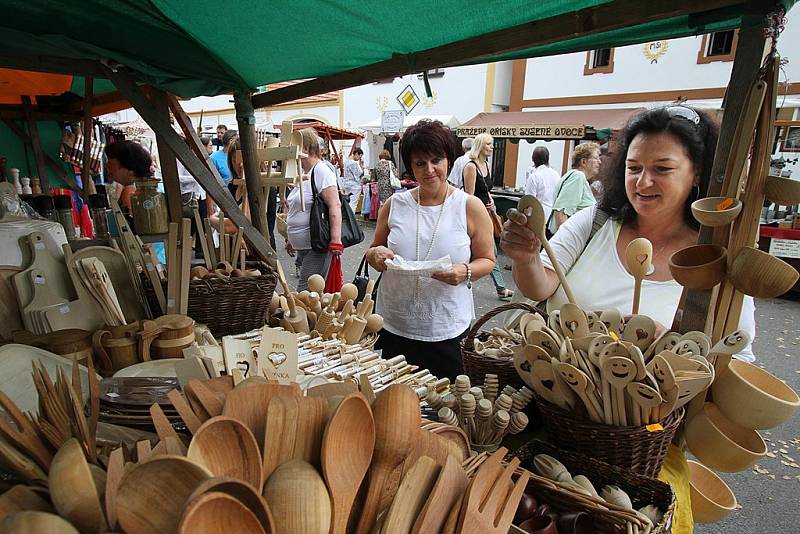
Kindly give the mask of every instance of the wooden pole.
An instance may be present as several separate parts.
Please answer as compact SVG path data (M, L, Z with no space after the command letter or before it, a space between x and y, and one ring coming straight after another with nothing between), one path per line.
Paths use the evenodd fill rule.
M264 237L269 238L266 217L266 210L265 199L261 193L260 176L260 166L257 151L257 145L254 110L250 98L250 94L236 93L234 97L234 102L242 152L244 171L245 176L239 178L244 178L247 191L247 200L249 207L251 222Z
M239 209L229 192L224 186L215 168L209 168L210 162L197 156L195 151L203 147L188 117L179 107L171 106L176 119L187 136L185 141L174 131L168 121L158 113L131 75L121 70L113 71L107 68L106 75L116 86L153 130L163 136L164 141L199 183L239 228L242 228L245 238L255 252L266 262L276 269L277 256L267 240L250 222ZM166 95L169 101L175 102L174 97Z
M32 114L32 107L30 97L22 95L22 99L26 122L35 158L36 165L41 187L43 193L49 194L49 182L43 149L42 148L37 124Z
M739 33L739 40L730 79L723 104L724 113L709 184L706 196L719 196L722 191L728 159L732 156L730 152L740 115L745 106L747 95L753 84L758 78L765 50L765 37L762 31L763 15L745 17ZM680 323L680 331L704 330L712 296L712 290L688 290ZM697 243L711 243L713 239L713 228L701 227Z
M180 185L177 166L176 155L160 133L155 130L162 177L167 200L169 219L170 223L181 223L183 218ZM161 92L151 91L150 97L154 110L164 122L170 125L170 112L168 103Z
M82 128L84 139L83 147L82 184L85 195L95 194L96 190L91 170L91 152L94 128L92 115L93 95L93 78L89 76L85 78L83 119Z

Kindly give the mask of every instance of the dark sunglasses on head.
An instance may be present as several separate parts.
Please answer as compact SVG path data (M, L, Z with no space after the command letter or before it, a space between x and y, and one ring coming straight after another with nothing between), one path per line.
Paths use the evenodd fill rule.
M700 117L698 113L692 109L684 106L677 105L675 106L669 106L665 108L665 110L671 118L678 118L690 121L696 125L700 125Z

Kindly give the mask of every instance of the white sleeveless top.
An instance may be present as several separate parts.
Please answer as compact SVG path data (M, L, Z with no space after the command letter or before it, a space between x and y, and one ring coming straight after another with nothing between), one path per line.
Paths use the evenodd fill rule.
M428 277L410 278L387 270L383 273L379 286L377 301L377 312L383 315L385 329L394 334L412 339L426 341L440 341L454 338L466 330L474 317L473 292L464 284L453 286ZM407 260L434 260L449 256L453 264L468 263L471 259L471 241L467 232L466 205L469 195L460 190L455 190L446 198L444 206L419 206L409 191L392 195L388 222L389 230L387 246L396 254ZM419 209L419 255L424 256L433 241L429 257L417 258L417 209ZM443 210L436 235L432 236L441 209Z

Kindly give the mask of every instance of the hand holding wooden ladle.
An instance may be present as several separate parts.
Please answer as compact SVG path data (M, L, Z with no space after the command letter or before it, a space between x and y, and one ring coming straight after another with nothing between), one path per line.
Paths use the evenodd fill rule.
M514 261L529 262L539 254L540 243L543 246L570 303L577 304L574 295L566 280L566 277L545 235L545 220L543 208L540 202L532 195L525 195L518 202L517 210L509 210L507 215L508 220L501 235L501 247L509 258Z

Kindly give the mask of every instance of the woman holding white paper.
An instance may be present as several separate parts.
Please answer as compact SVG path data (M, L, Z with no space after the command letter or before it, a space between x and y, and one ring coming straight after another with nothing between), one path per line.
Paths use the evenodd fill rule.
M495 261L492 224L481 201L448 184L447 178L455 156L451 132L438 121L423 120L408 129L401 139L400 150L405 166L412 171L419 184L417 188L392 195L380 210L373 242L367 253L368 264L383 274L378 288L377 311L384 316L384 326L376 347L382 349L385 358L403 354L409 363L425 367L438 377L454 378L463 372L459 344L474 318L472 283L492 271ZM399 256L408 262L426 262L417 266L422 269L428 263L449 266L426 276L409 276L409 271L387 269L386 260Z

